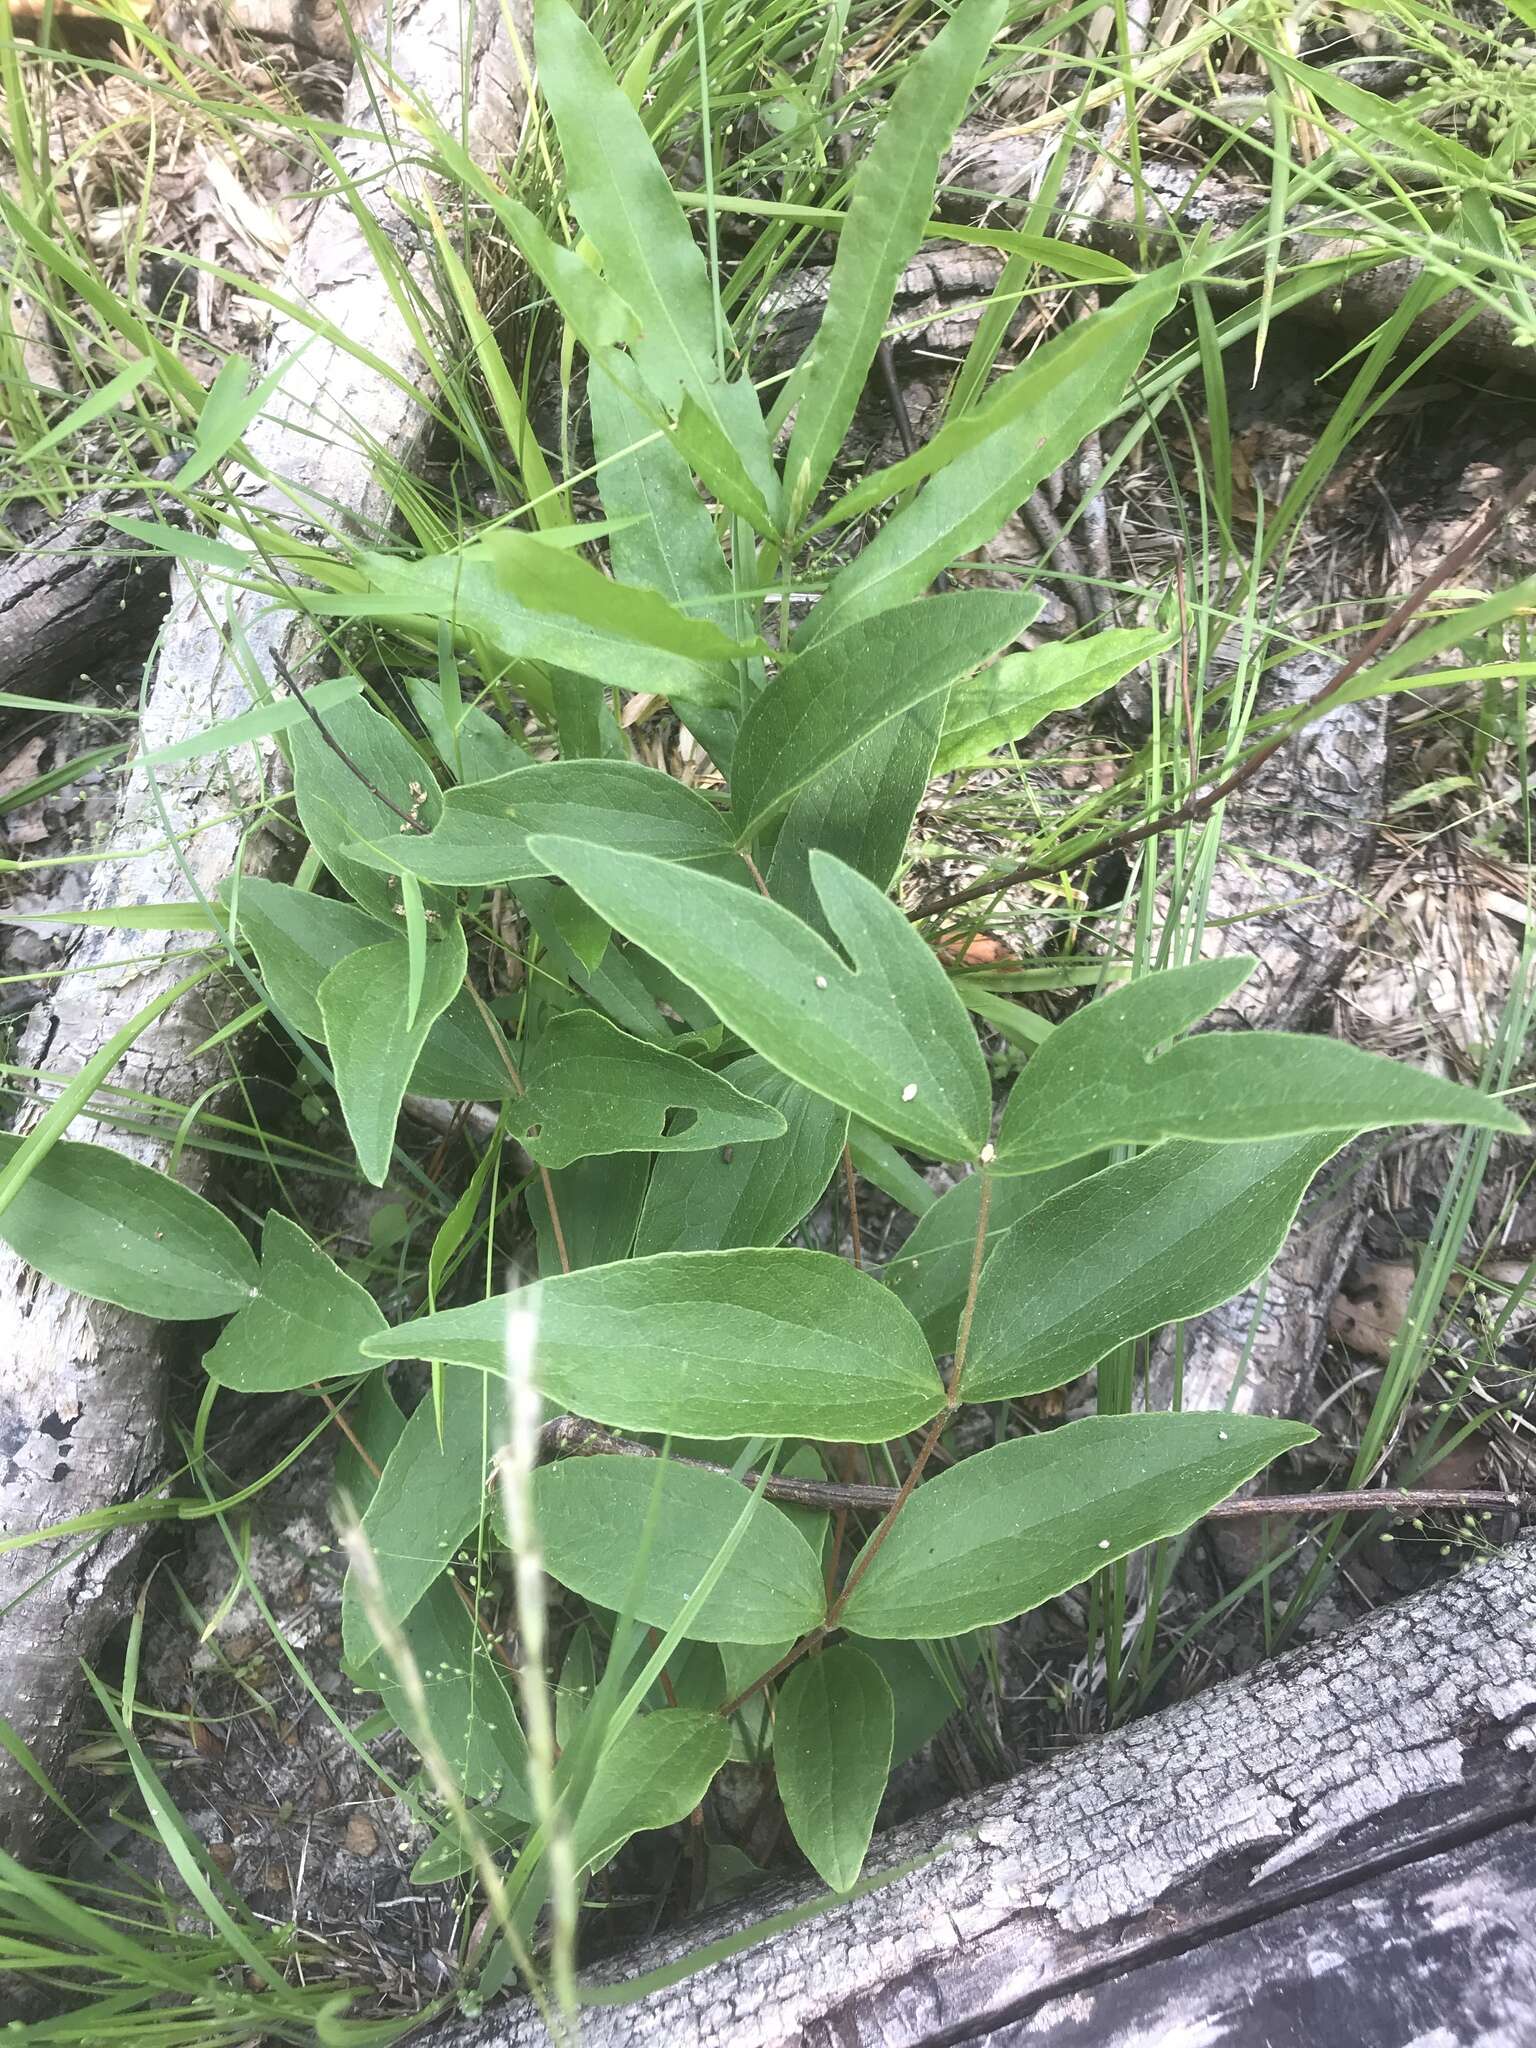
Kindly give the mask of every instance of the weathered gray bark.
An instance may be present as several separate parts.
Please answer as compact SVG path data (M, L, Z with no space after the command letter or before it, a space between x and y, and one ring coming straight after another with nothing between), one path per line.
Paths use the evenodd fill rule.
M1536 2040L1536 1919L1530 1914L1536 1737L1536 1545L1530 1540L1320 1646L1293 1654L877 1840L869 1871L911 1870L871 1893L792 1926L629 2004L586 2010L585 2048L687 2043L712 2048L925 2048L965 2040L1164 2044L1289 2041L1400 2048L1413 2039L1458 2048ZM603 1977L628 1982L818 1895L805 1887L777 1892L644 1945ZM1346 2005L1365 1936L1425 1962L1394 2005L1355 1998L1356 2025L1308 2027L1318 1978ZM520 2002L432 2034L429 2048L533 2048L545 2038L534 2010ZM1471 1996L1465 1970L1440 1974L1448 1928L1460 1948L1488 1958ZM1505 1896L1456 1845L1483 1837L1512 1889ZM1246 1997L1264 2001L1275 2031L1244 2021ZM1090 2019L1103 1995L1104 2029L1072 2024Z
M171 582L170 558L138 547L105 521L108 513L156 516L161 508L139 490L91 494L73 506L67 516L16 553L0 558L0 690L31 695L62 694L90 684L116 664L148 654Z
M167 1332L154 1323L70 1296L5 1252L0 1257L0 1536L20 1536L140 1493L159 1473ZM294 253L286 291L395 371L398 383L290 318L279 321L267 354L271 366L304 347L268 412L247 437L256 469L288 490L249 477L243 494L282 515L297 504L377 530L387 526L391 500L376 457L409 462L425 432L426 414L407 394L425 382L425 368L344 197L319 199ZM401 88L414 89L452 129L469 109L471 141L488 152L510 141L521 106L520 83L499 8L469 14L453 0L398 0L374 26L373 45L388 54L353 82L344 120L374 134L339 147L384 233L410 252L416 233L392 195L419 183L410 136L386 112ZM0 1554L0 1711L52 1772L60 1763L81 1657L90 1658L119 1615L140 1538L130 1529L90 1541L62 1540ZM243 859L259 869L272 854L247 828L269 791L250 748L208 770L203 763L161 784L164 809L139 775L128 781L112 843L120 858L102 867L96 907L188 898L188 874L210 896ZM306 630L299 615L179 570L140 737L156 749L248 707L248 680L228 653L223 626L231 618L270 681L276 653L298 661ZM19 1057L49 1075L72 1076L128 1019L187 972L178 937L105 930L83 934L69 973L31 1022ZM213 998L181 1002L142 1036L112 1078L170 1101L191 1102L223 1076L218 1056L197 1054L218 1013ZM0 1844L15 1852L35 1829L40 1809L30 1781L0 1752ZM167 1148L81 1118L74 1135L97 1137L159 1167ZM194 1154L182 1169L197 1183L206 1171ZM381 105L393 133L374 126ZM426 285L426 258L410 258Z

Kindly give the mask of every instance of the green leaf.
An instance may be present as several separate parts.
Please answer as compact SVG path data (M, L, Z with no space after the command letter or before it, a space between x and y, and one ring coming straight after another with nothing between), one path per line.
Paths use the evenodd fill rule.
M1101 1567L1153 1541L1182 1532L1280 1454L1316 1438L1315 1429L1286 1421L1220 1412L1093 1417L1032 1437L1009 1441L964 1460L916 1489L850 1597L841 1619L852 1633L878 1638L937 1638L1012 1619L1075 1586Z
M296 809L306 835L328 869L363 909L393 921L396 900L386 879L345 856L353 840L393 838L403 833L402 811L410 815L425 829L437 824L442 796L421 755L392 723L359 698L338 706L326 716L326 727L347 760L340 759L309 721L293 729L290 739Z
M957 1182L925 1210L900 1251L884 1268L883 1281L916 1318L933 1353L940 1354L954 1350L960 1313L967 1290L975 1244L981 1177L974 1173ZM1019 1221L1091 1170L1081 1162L1037 1176L1020 1176L994 1181L988 1216L987 1251L994 1249ZM970 1396L969 1373L965 1388Z
M893 514L873 540L835 577L796 639L802 648L832 630L921 594L942 568L991 539L1040 481L1074 453L1088 434L1114 416L1155 328L1173 304L1174 284L1161 275L1147 280L1108 307L1075 324L1002 379L968 419L986 425L985 437L949 462L918 494ZM881 474L893 490L900 464ZM843 517L843 507L834 506L830 518Z
M811 855L819 850L844 862L886 893L900 870L915 814L930 781L947 699L941 692L915 707L851 749L798 793L773 835L773 851L765 878L771 897L826 936L830 936L811 877Z
M73 1292L161 1320L196 1320L226 1315L247 1305L259 1278L255 1256L236 1226L203 1198L167 1174L102 1145L59 1140L41 1156L0 1218L0 1240L50 1281ZM25 1141L21 1133L0 1133L0 1164L10 1162Z
M779 1687L774 1728L774 1760L778 1787L790 1829L813 1868L834 1892L848 1892L858 1880L889 1774L894 1736L894 1701L881 1668L864 1652L845 1644L800 1661Z
M1174 1137L1232 1144L1329 1131L1352 1133L1394 1124L1460 1123L1519 1134L1527 1128L1511 1110L1477 1091L1331 1039L1272 1032L1209 1032L1157 1049L1226 999L1257 963L1248 955L1149 974L1079 1009L1035 1052L1010 1094L998 1131L996 1172L1034 1172L1118 1142L1152 1144Z
M943 1158L973 1157L987 1139L991 1090L973 1029L943 969L901 912L875 886L829 854L811 854L811 873L827 918L854 965L784 908L734 885L678 866L567 839L540 838L532 848L609 922L703 995L723 1022L784 1073L913 1148Z
M449 1383L443 1408L441 1440L435 1403L428 1394L413 1411L385 1463L362 1520L361 1534L375 1558L385 1611L402 1625L450 1565L487 1510L486 1471L499 1434L494 1403L499 1400L500 1382L454 1378ZM343 1641L348 1662L359 1669L373 1658L380 1647L364 1609L354 1573L349 1573L343 1597Z
M255 1297L240 1309L203 1360L207 1373L221 1384L249 1392L273 1392L373 1369L373 1362L361 1356L360 1344L388 1328L383 1314L366 1290L347 1276L304 1230L277 1211L268 1211L264 1229L260 1277Z
M676 1155L659 1159L652 1173L634 1246L637 1257L656 1253L777 1246L815 1206L834 1172L846 1137L848 1115L778 1072L759 1056L751 1053L722 1070L733 1087L770 1105L785 1119L785 1135L758 1142L734 1142L702 1159Z
M1008 656L980 675L958 685L951 691L934 773L943 773L980 764L997 748L1023 739L1047 717L1081 706L1111 688L1167 645L1167 634L1153 629L1107 629L1076 641L1046 643L1030 651Z
M461 785L487 781L530 764L530 757L523 743L479 705L456 703L450 711L439 683L420 677L405 679L412 703L435 748ZM445 654L452 663L451 636L444 630Z
M570 205L599 255L610 284L639 317L642 332L632 345L633 357L652 392L671 412L679 410L685 396L692 399L721 441L733 447L758 491L771 506L778 489L757 397L749 378L727 384L715 355L716 302L704 257L633 105L610 74L597 43L565 0L540 0L534 15L540 81L559 136Z
M1080 1375L1122 1342L1214 1307L1249 1285L1276 1257L1309 1183L1348 1135L1335 1132L1237 1146L1170 1143L1080 1180L1025 1214L993 1247L980 1278L967 1358L965 1397L979 1401L1054 1388Z
M607 1862L633 1834L681 1822L698 1807L729 1751L730 1729L718 1715L687 1709L663 1709L629 1721L598 1759L572 1830L572 1855L578 1874Z
M319 987L318 1000L342 1112L365 1178L378 1187L387 1179L400 1105L432 1024L463 987L468 952L461 927L455 918L427 950L423 990L413 1023L407 1023L409 992L406 945L392 939L357 950L331 969Z
M589 368L587 385L597 476L605 511L615 526L608 545L615 575L627 582L660 590L672 603L711 620L734 637L739 637L732 578L710 515L689 466L670 439L656 430L648 416L605 370L601 355ZM675 709L723 769L729 769L735 730L734 713L673 699ZM736 688L732 675L720 675L721 693Z
M562 1168L578 1158L627 1152L696 1152L783 1135L785 1119L770 1105L738 1092L728 1080L687 1058L629 1036L592 1011L582 1009L554 1018L540 1035L524 1075L527 1092L512 1118L533 1158L540 1164Z
M428 834L381 833L347 847L349 858L386 871L403 871L444 887L469 887L537 878L549 871L527 849L530 834L557 833L666 860L713 861L731 854L734 838L724 818L703 795L661 772L629 760L569 759L529 765L483 783L452 789L444 799L440 823Z
M672 1626L737 1525L749 1497L741 1484L724 1474L675 1463L625 1456L571 1458L539 1468L533 1476L533 1505L546 1568L556 1580L587 1599L664 1630ZM792 1639L821 1622L826 1607L819 1557L793 1524L771 1502L759 1501L750 1528L685 1630L691 1640L754 1643Z
M585 615L541 608L528 601L533 594L516 543L530 539L502 531L446 551L413 559L365 553L358 558L369 579L363 594L312 594L304 601L316 614L425 622L421 636L435 645L437 621L447 621L457 633L481 640L499 662L536 661L563 667L623 690L676 694L693 703L736 705L736 686L724 684L718 661L679 654L609 624L623 615L632 594L646 618L669 609L655 593L612 584L587 567L613 594ZM551 557L559 552L545 543L529 542Z
M567 1168L548 1173L561 1226L561 1239L571 1271L625 1260L629 1255L648 1181L650 1162L645 1155L627 1154L579 1161ZM561 1273L563 1266L541 1178L530 1185L525 1196L537 1236L539 1275L548 1279Z
M1040 604L1034 596L971 591L922 598L818 638L805 653L791 658L753 701L741 728L732 764L732 807L738 841L748 843L802 790L859 744L927 699L945 691L1018 636L1036 615Z
M878 1282L829 1254L791 1249L671 1253L552 1277L520 1291L515 1299L538 1316L537 1378L544 1393L577 1413L615 1427L705 1437L800 1435L835 1441L875 1443L917 1427L938 1411L944 1391L915 1321ZM497 1297L418 1320L369 1340L369 1356L436 1360L500 1372L507 1298Z
M974 83L1006 10L1004 0L964 0L904 73L872 144L863 153L853 180L828 286L824 312L813 342L792 376L788 402L797 408L784 468L790 496L789 524L793 527L826 478L843 443L875 357L901 276L924 239L942 155L964 115Z
M243 878L220 889L225 900L239 904L237 937L250 945L270 1000L294 1029L322 1041L326 1031L316 993L331 969L361 948L398 942L398 923L387 925L352 905L258 878ZM505 1066L496 1056L483 1021L466 994L460 994L430 1028L409 1085L417 1092L451 1100L499 1101L516 1093Z
M425 1720L467 1799L493 1801L500 1811L528 1822L534 1818L534 1802L527 1783L527 1746L504 1673L472 1613L447 1581L439 1581L422 1596L401 1628L426 1697ZM360 1687L378 1692L390 1717L414 1740L420 1723L400 1676L382 1654L352 1674Z

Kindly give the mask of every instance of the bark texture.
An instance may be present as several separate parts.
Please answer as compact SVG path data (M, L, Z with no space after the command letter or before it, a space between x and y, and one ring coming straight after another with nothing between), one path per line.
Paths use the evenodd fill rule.
M390 495L375 466L378 454L409 463L425 433L426 414L413 397L426 371L344 196L318 199L291 261L286 295L368 348L392 377L284 318L270 340L268 368L304 348L248 442L255 460L241 494L291 517L294 504L381 531L389 519ZM0 1254L0 1538L13 1538L137 1495L157 1477L169 1329L66 1293L3 1250ZM394 195L420 185L410 134L387 111L402 87L417 91L452 129L466 116L472 142L487 153L511 141L523 101L501 10L468 13L450 0L401 0L374 23L371 45L388 54L353 81L343 119L369 133L338 148L384 233L407 254L416 235ZM128 1530L0 1552L0 1712L52 1773L61 1764L79 1669L122 1613L140 1536ZM269 791L251 748L212 765L200 761L154 790L138 774L128 779L112 844L121 857L103 866L92 900L97 908L210 894L240 864L271 865L271 846L247 829ZM270 681L275 652L299 662L307 631L299 615L179 570L140 737L156 749L249 707L252 693L228 642L239 636ZM70 1077L135 1013L188 972L177 936L99 930L82 935L69 972L28 1026L19 1059L53 1077ZM161 1099L190 1104L222 1078L220 1057L197 1052L217 1019L212 999L181 1002L140 1038L112 1078ZM34 1787L0 1752L0 1847L23 1854L42 1814ZM80 1118L73 1135L100 1138L157 1167L166 1165L167 1148ZM195 1154L180 1169L197 1185L207 1172ZM427 286L425 256L408 258ZM526 7L511 13L526 34Z
M1365 2048L1474 2048L1536 2039L1536 1877L1530 1821L1536 1810L1536 1546L1528 1539L1427 1594L1376 1614L1357 1630L1264 1667L877 1840L868 1871L905 1871L871 1893L791 1925L629 2005L590 2007L583 2015L586 2048L686 2043L715 2048L915 2048L970 2040L1171 2043L1346 2042ZM627 1982L819 1896L806 1888L780 1891L643 1946L605 1976ZM545 2039L536 2012L521 2002L433 2033L429 2048L533 2048ZM1374 1957L1421 1974L1354 1998L1352 1969ZM1450 1948L1485 1962L1439 1972ZM1351 2013L1350 2023L1309 2025L1311 2011ZM1249 2021L1246 1997L1274 2024Z

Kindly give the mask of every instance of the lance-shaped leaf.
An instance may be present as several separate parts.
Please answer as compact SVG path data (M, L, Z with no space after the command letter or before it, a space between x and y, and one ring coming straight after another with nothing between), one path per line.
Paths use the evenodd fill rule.
M1286 1421L1220 1412L1090 1417L1040 1435L1012 1440L969 1458L917 1488L853 1591L841 1619L852 1633L877 1638L937 1638L1009 1620L1078 1584L1099 1568L1151 1542L1181 1532L1282 1453L1316 1438L1315 1429Z
M666 1252L777 1246L816 1204L834 1172L846 1138L848 1114L789 1080L759 1056L751 1053L723 1070L731 1085L773 1107L787 1122L783 1137L728 1145L703 1157L675 1156L656 1161L634 1243L637 1256Z
M790 380L795 422L785 463L793 526L820 488L840 450L873 362L901 275L923 241L941 158L963 117L977 75L1005 12L1004 0L963 0L901 78L879 130L855 172L817 335Z
M749 377L728 384L716 356L717 303L704 256L634 107L609 71L597 42L566 0L539 0L535 16L540 82L559 135L571 207L598 253L608 281L640 318L641 333L632 346L632 355L653 395L675 414L688 398L770 505L777 495L777 484L757 395ZM687 690L694 702L709 701Z
M935 1355L953 1351L974 1256L982 1178L973 1172L949 1189L923 1213L899 1253L884 1267L883 1281L917 1319ZM1018 1222L1090 1170L1086 1163L1079 1162L1035 1176L1018 1176L994 1181L988 1211L985 1254L996 1248Z
M998 381L974 413L963 417L968 445L888 520L874 539L837 573L795 640L801 648L836 628L920 595L955 558L989 541L1041 481L1077 450L1088 433L1115 415L1155 328L1173 304L1174 286L1165 277L1154 277L1042 347L1029 361ZM901 488L899 464L881 477L893 490Z
M669 695L673 689L690 702L736 705L735 683L726 686L713 654L685 654L620 628L612 606L626 607L628 590L587 570L613 594L579 613L538 607L528 601L534 586L516 571L517 556L506 533L490 535L462 547L414 559L366 554L359 557L369 579L366 592L309 596L305 604L318 614L431 622L429 644L436 644L437 621L446 621L458 634L478 637L501 661L530 660L553 664L622 689ZM671 611L654 591L635 591L644 618L655 606ZM706 646L716 649L719 638L711 628ZM590 599L593 587L583 582L582 592ZM537 541L544 555L558 552ZM660 637L675 637L669 624Z
M666 1461L607 1455L567 1459L538 1469L532 1481L533 1506L546 1568L558 1582L599 1604L664 1630L673 1625L734 1533L750 1497L743 1486L723 1473ZM753 1520L684 1630L691 1640L767 1643L793 1639L823 1619L825 1592L818 1555L798 1529L772 1504L762 1499L753 1506Z
M534 764L446 793L439 824L428 834L385 833L347 847L349 858L387 871L412 873L425 882L455 888L534 879L548 872L528 851L529 835L557 833L667 860L706 861L730 854L734 838L723 816L705 797L662 772L628 760L570 759Z
M629 1721L599 1758L572 1827L571 1856L577 1875L608 1861L634 1833L669 1826L688 1817L698 1807L730 1750L730 1727L717 1714L684 1708L664 1708Z
M541 836L532 848L604 918L702 995L723 1022L787 1075L919 1151L943 1158L973 1157L986 1140L991 1113L987 1071L963 1005L940 965L898 908L867 880L827 853L812 853L809 866L828 922L852 963L786 909L729 882L646 857L616 855L599 846Z
M373 1555L384 1612L398 1624L404 1622L428 1590L452 1564L457 1551L482 1520L488 1505L485 1480L490 1459L503 1430L500 1384L468 1378L450 1380L440 1422L430 1394L417 1405L391 1450L362 1519L361 1536ZM356 1667L368 1663L379 1647L355 1567L348 1575L343 1600L343 1634L346 1657Z
M166 1174L101 1145L61 1140L42 1155L0 1218L0 1240L49 1280L76 1293L163 1320L195 1320L229 1314L249 1302L258 1280L256 1258L235 1224L195 1192ZM8 1163L23 1142L22 1133L0 1133L0 1164Z
M1089 1004L1060 1026L1032 1058L1010 1095L998 1133L996 1172L1035 1172L1118 1142L1154 1144L1173 1137L1234 1144L1325 1131L1354 1132L1396 1124L1461 1123L1518 1134L1526 1128L1512 1110L1478 1091L1328 1038L1266 1032L1209 1032L1157 1050L1219 1004L1244 980L1256 962L1240 955L1149 975Z
M818 1874L834 1891L847 1892L858 1880L889 1774L894 1734L894 1704L890 1686L879 1666L865 1652L844 1644L796 1664L780 1687L774 1723L773 1751L777 1783L791 1832Z
M216 1382L246 1391L273 1392L373 1369L373 1362L361 1355L360 1344L388 1329L384 1316L366 1290L347 1276L304 1230L278 1212L270 1210L265 1222L259 1283L254 1298L234 1316L204 1360L205 1369Z
M513 1115L532 1157L543 1166L564 1167L579 1158L626 1152L694 1152L783 1135L785 1119L767 1103L739 1092L728 1080L690 1059L629 1036L591 1010L577 1010L553 1019L540 1036L524 1076L527 1093Z
M748 842L804 788L861 742L973 671L1021 633L1039 610L1034 596L969 590L934 596L896 607L816 640L804 654L789 659L774 679L754 698L738 737L732 765L733 815L739 840Z
M988 1400L1056 1388L1087 1370L1120 1343L1214 1307L1252 1282L1277 1255L1309 1183L1347 1136L1337 1132L1235 1146L1169 1143L1080 1180L1030 1211L994 1244L979 1280L963 1389L967 1400Z
M941 1406L944 1391L915 1321L877 1281L828 1254L790 1249L739 1249L659 1255L550 1277L518 1292L516 1300L538 1317L537 1380L547 1395L583 1416L617 1427L701 1437L798 1435L835 1441L880 1442L921 1425ZM501 1371L507 1296L425 1317L368 1340L367 1353L374 1358L421 1358Z
M671 439L656 432L653 421L604 367L612 355L606 351L590 364L587 385L597 481L605 512L614 525L608 544L614 574L629 583L650 586L695 616L707 617L738 638L740 616L731 576L715 527L690 467ZM723 769L729 770L737 722L732 711L706 708L674 697L674 709ZM733 676L721 675L722 691L737 688Z
M1151 658L1167 644L1167 635L1154 629L1107 629L1073 642L1048 642L1029 651L1008 656L979 675L955 686L950 695L934 772L941 773L978 764L999 747L1024 739L1046 718L1090 702Z
M387 1176L400 1105L432 1024L463 986L468 954L461 926L454 918L440 937L426 948L424 980L413 1018L410 1014L407 949L403 939L366 947L350 955L329 972L319 988L318 1003L334 1067L340 1106L365 1178L378 1187Z

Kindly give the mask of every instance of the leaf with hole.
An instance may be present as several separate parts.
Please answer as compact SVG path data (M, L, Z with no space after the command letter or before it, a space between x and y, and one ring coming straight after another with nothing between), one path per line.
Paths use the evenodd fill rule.
M533 1158L542 1165L561 1168L582 1157L629 1152L695 1152L781 1136L786 1128L783 1117L767 1103L738 1091L727 1079L687 1058L625 1034L592 1010L575 1010L553 1019L538 1037L524 1073L526 1094L511 1116Z
M795 1638L821 1622L826 1594L817 1553L784 1514L725 1474L664 1460L603 1455L567 1459L538 1469L533 1476L533 1506L546 1568L557 1581L591 1601L661 1630L671 1629L752 1503L752 1521L684 1631L690 1640L771 1643Z
M558 1275L519 1291L516 1300L539 1318L536 1376L544 1393L577 1413L613 1427L700 1437L804 1436L835 1441L878 1442L917 1427L939 1410L944 1392L919 1328L899 1302L872 1277L827 1254L791 1249L736 1249L665 1254ZM411 1322L369 1340L369 1357L420 1358L501 1371L507 1297L495 1297Z
M1346 1140L1337 1132L1233 1146L1172 1142L1077 1181L1030 1210L994 1244L980 1276L963 1386L967 1400L986 1401L1055 1388L1085 1372L1119 1344L1228 1301L1265 1271L1282 1246L1301 1199L1319 1170Z
M853 964L790 912L731 883L641 856L624 856L571 839L540 838L533 849L603 917L703 995L723 1022L787 1075L917 1150L942 1158L973 1158L987 1139L991 1089L973 1028L945 972L900 910L873 885L830 854L812 853L809 865L824 913Z
M734 1142L699 1158L681 1155L658 1159L646 1194L634 1247L636 1255L778 1245L815 1206L835 1171L846 1136L848 1115L781 1074L757 1054L746 1055L722 1070L732 1086L774 1108L785 1121L785 1134L758 1142Z
M304 1230L277 1211L269 1211L264 1227L260 1275L255 1295L227 1325L203 1362L211 1379L246 1392L274 1392L373 1369L373 1361L362 1357L360 1344L388 1328L381 1310L363 1287L347 1276Z
M259 1280L255 1256L235 1225L200 1196L167 1174L103 1145L60 1140L39 1159L0 1219L0 1240L53 1283L76 1293L161 1320L199 1320L228 1314L246 1306ZM22 1133L0 1133L0 1164L9 1163L24 1142Z
M629 760L569 759L526 766L483 783L448 791L437 828L425 835L388 834L347 847L350 858L387 871L403 871L443 887L469 887L533 879L549 872L527 849L531 834L557 833L663 859L692 862L719 860L731 855L734 836L722 815L704 796L665 774Z
M1487 1095L1333 1039L1274 1032L1207 1032L1157 1050L1228 998L1257 964L1248 955L1149 974L1079 1009L1035 1052L1010 1094L998 1132L995 1172L1035 1172L1118 1142L1148 1144L1176 1138L1228 1144L1331 1131L1351 1133L1395 1124L1452 1123L1522 1134L1526 1127L1514 1113Z
M869 1655L850 1645L842 1645L800 1661L780 1685L774 1723L774 1759L777 1784L790 1829L808 1860L832 1890L846 1893L858 1880L889 1774L894 1734L894 1697L882 1671Z
M665 1827L687 1818L700 1804L729 1751L729 1728L719 1715L681 1708L664 1709L632 1719L600 1755L572 1827L572 1859L578 1874L608 1862L634 1833Z
M1100 1568L1147 1544L1181 1532L1280 1455L1314 1439L1317 1431L1299 1423L1222 1412L1093 1417L982 1451L918 1486L855 1586L841 1618L853 1635L909 1639L946 1637L1012 1619L1079 1584Z
M1039 611L1038 598L998 592L962 591L921 598L817 638L803 654L791 658L754 698L740 730L732 762L732 808L737 838L748 843L805 788L857 745L978 668L1023 631Z
M318 1001L342 1110L363 1174L376 1187L387 1178L400 1106L432 1024L464 986L468 949L457 917L426 950L424 985L411 1022L407 948L403 940L385 940L352 953L331 969L319 986Z

